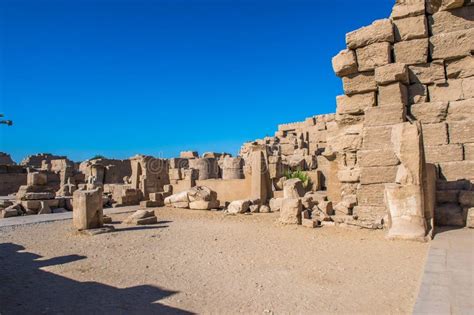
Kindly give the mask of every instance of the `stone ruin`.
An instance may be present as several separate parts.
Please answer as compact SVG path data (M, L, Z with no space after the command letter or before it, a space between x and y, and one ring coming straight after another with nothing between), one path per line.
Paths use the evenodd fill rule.
M48 172L46 187L54 184L53 177L57 180L55 192L67 197L77 189L102 189L107 203L117 206L139 205L143 208L166 205L194 209L224 208L229 213L240 213L280 211L280 221L285 224L300 224L310 227L322 225L356 226L366 228L387 228L389 237L424 240L432 234L435 225L474 226L474 6L472 0L397 0L389 18L379 20L346 35L347 48L331 59L335 74L342 79L344 94L336 97L336 113L313 116L299 122L280 125L274 136L244 143L237 158L225 153L206 153L201 156L195 151L183 151L178 158L162 159L139 155L127 160L101 159L75 164L65 158L43 154L30 157L22 162L24 169L8 171L14 165L2 155L0 179L10 194L17 183L4 184L17 175L23 182L33 172ZM130 221L145 219L148 215L145 209ZM38 188L16 189L19 196ZM297 173L306 175L306 180L295 178Z

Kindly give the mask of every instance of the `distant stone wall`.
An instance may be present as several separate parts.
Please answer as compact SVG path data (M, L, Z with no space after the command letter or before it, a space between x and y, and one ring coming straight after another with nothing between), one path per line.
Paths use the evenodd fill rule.
M5 196L17 192L21 185L26 185L27 181L27 176L26 169L20 166L14 166L0 165L0 196Z
M58 156L47 153L39 153L41 154L31 155L25 158L20 164L20 165L28 167L30 167L38 169L42 167L43 161L45 161L49 163L53 160L67 159L67 157L65 156Z

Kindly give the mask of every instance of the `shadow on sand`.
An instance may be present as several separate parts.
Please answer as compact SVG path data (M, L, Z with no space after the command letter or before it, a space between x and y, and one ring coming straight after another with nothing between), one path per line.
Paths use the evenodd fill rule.
M11 243L0 244L0 311L1 315L16 314L148 314L193 314L186 311L160 304L156 302L178 292L170 291L158 287L147 285L125 288L118 288L95 282L80 282L39 269L43 267L65 264L88 258L84 256L70 255L40 261L41 256L24 251L24 247Z

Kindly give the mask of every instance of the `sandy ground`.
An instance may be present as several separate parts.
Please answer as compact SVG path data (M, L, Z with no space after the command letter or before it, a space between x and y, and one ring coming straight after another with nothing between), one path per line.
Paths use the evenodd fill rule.
M124 314L173 313L256 314L269 313L282 314L347 313L411 314L422 273L428 244L404 241L386 241L382 231L350 230L334 227L310 229L299 226L280 226L277 222L278 214L263 214L228 216L218 212L194 211L162 208L156 211L160 224L144 227L131 227L118 224L127 214L112 215L117 232L93 236L76 235L69 221L0 228L0 314L103 313Z

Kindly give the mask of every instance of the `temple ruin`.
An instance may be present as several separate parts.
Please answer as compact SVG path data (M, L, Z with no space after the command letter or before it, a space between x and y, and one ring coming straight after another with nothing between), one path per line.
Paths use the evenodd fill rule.
M102 226L102 206L118 206L139 205L143 208L165 206L202 210L219 209L232 213L280 211L280 221L285 224L300 224L310 227L328 224L387 230L387 237L428 240L436 226L474 226L474 2L461 0L397 0L389 18L379 20L346 35L346 48L331 59L335 74L342 79L344 94L337 96L335 113L309 117L302 121L279 125L275 135L243 144L237 157L225 153L205 153L201 156L195 151L183 151L179 157L167 159L138 155L126 160L116 160L101 158L75 163L64 156L41 154L28 157L17 166L6 153L0 153L0 195L13 195L10 201L4 200L0 206L0 217L70 211L78 205L83 213L75 221L79 229ZM129 220L134 222L157 221L144 212ZM291 176L299 172L308 177L307 183ZM93 210L86 210L89 199L93 200ZM102 192L102 199L97 199L97 191Z

